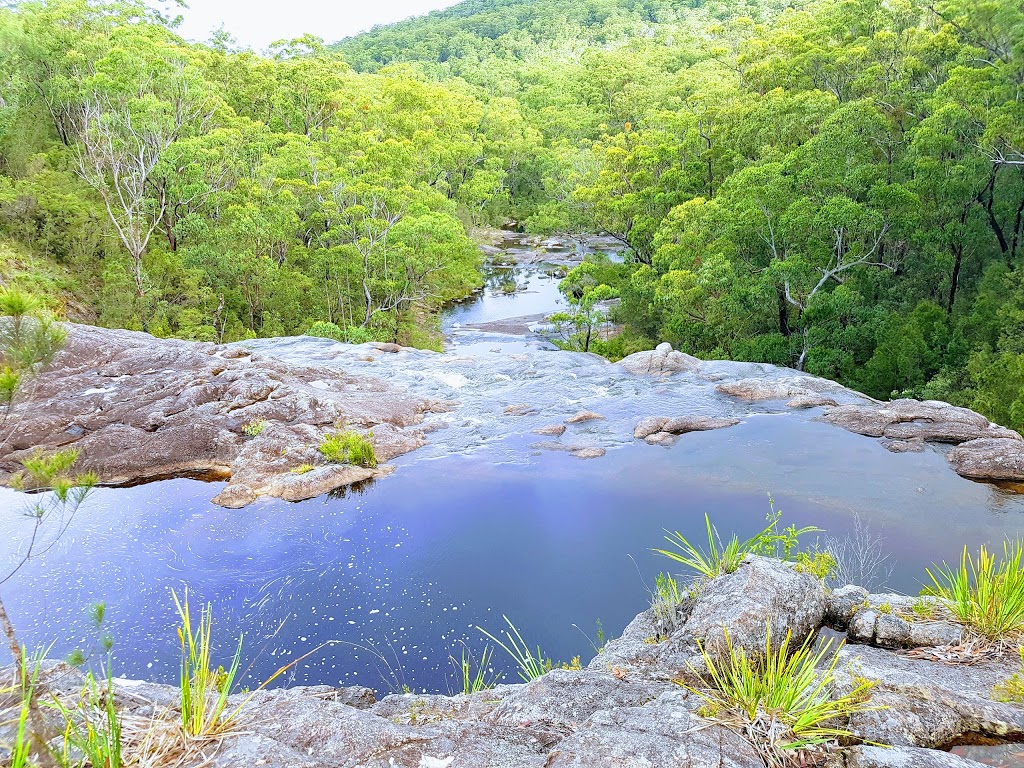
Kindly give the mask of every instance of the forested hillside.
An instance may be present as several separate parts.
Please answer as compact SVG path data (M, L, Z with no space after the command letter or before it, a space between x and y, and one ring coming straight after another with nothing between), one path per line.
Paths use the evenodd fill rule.
M480 280L469 231L473 225L514 223L535 233L609 233L627 247L626 263L587 262L566 279L578 349L588 344L590 326L610 320L622 333L590 348L614 358L665 340L698 356L763 361L803 368L881 397L901 392L970 405L1003 424L1024 427L1024 9L1018 0L816 0L802 5L656 0L476 0L326 47L315 37L281 44L264 56L233 50L229 40L185 45L162 19L134 4L55 0L0 10L0 228L18 267L0 275L31 274L37 258L54 292L102 324L143 327L157 334L224 339L301 332L317 321L334 322L347 338L390 338L435 345L428 321L443 302L471 290ZM620 299L609 319L597 309L599 297Z

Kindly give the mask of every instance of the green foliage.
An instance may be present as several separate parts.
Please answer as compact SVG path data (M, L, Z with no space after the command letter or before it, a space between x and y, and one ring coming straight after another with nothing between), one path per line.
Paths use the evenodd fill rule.
M461 683L461 692L467 695L491 689L496 685L501 676L492 669L493 649L490 645L484 647L479 662L472 655L464 646L460 658L448 657L451 663L457 670Z
M828 579L837 571L837 563L833 554L827 551L816 551L812 552L797 552L795 569L799 572L808 573L823 581Z
M178 631L182 656L179 687L182 727L188 736L211 736L222 732L229 727L238 711L228 712L227 700L232 691L240 664L242 645L241 637L228 670L212 667L213 643L213 629L212 607L208 604L201 612L198 624L194 625L186 593L181 601L173 591L172 596L181 622Z
M711 524L709 516L705 515L706 531L708 544L706 549L692 543L678 532L666 532L665 538L676 550L658 549L654 551L686 566L702 578L710 580L719 576L735 572L747 555L757 555L789 558L797 547L800 535L820 531L817 527L809 526L798 529L792 525L783 529L779 528L781 513L776 510L773 501L768 518L769 524L752 538L741 541L735 533L724 545L715 527Z
M83 765L98 766L105 768L122 768L126 763L124 756L122 716L118 710L111 670L108 665L106 678L101 686L92 672L88 672L77 705L73 708L66 707L59 699L54 698L53 705L65 720L63 753L67 763L71 765L70 755L80 755L84 760Z
M525 682L529 682L538 678L550 671L552 667L552 660L544 654L539 646L532 650L525 641L520 632L506 615L502 617L508 625L508 629L502 631L503 640L495 636L478 626L478 630L499 647L506 651L515 663L520 678Z
M839 663L841 646L834 648L831 640L818 647L812 635L799 648L791 649L791 633L776 647L772 647L770 627L767 627L764 652L752 654L734 644L726 630L726 651L721 659L713 656L705 649L701 649L707 672L703 675L707 688L685 686L706 701L705 714L729 722L736 719L772 765L786 764L785 753L852 737L852 733L838 726L853 714L871 708L868 701L873 682L860 679L848 693L838 693L835 689L836 669ZM771 727L770 720L783 727Z
M941 599L956 618L970 629L991 640L1020 636L1024 628L1024 542L1004 542L1002 557L990 552L983 544L976 559L965 547L958 567L943 564L927 571L932 584L923 592Z
M259 436L264 432L267 426L267 422L264 420L258 420L246 423L242 429L244 435L251 438Z
M993 689L993 697L997 700L1011 703L1024 704L1024 646L1019 649L1021 660L1021 670L1015 673L1005 681L997 685Z
M335 463L345 463L366 468L375 468L378 464L374 447L370 440L372 432L367 437L350 430L332 434L325 435L319 447L320 453L329 461Z

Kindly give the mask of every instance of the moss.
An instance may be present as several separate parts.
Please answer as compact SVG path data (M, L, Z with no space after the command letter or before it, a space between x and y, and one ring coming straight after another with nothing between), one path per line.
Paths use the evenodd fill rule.
M261 435L265 430L267 426L267 422L264 420L258 420L247 423L243 426L242 431L245 436L252 438Z

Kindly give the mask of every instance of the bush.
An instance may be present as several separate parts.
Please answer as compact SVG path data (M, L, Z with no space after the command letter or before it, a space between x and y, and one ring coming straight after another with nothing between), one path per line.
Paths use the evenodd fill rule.
M321 321L315 323L307 329L305 335L315 337L332 339L336 341L344 341L345 339L342 329L334 323Z
M368 438L353 431L346 431L339 433L325 435L319 449L322 455L329 461L335 463L345 463L367 468L376 468L378 463L373 445ZM368 436L372 438L372 433Z

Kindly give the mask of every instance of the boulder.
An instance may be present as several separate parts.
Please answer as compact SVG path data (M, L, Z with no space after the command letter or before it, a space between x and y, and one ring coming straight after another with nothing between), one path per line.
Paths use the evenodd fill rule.
M798 572L789 565L778 560L749 555L734 573L721 576L707 583L699 590L685 627L687 633L702 644L710 653L721 654L726 650L726 630L733 646L756 654L765 648L767 624L770 624L772 647L777 647L791 631L793 643L798 644L821 627L826 613L826 591L821 581L813 576Z
M757 401L778 400L790 398L812 397L823 392L832 392L844 390L842 386L833 382L809 376L791 376L778 378L749 378L720 383L715 387L718 392L740 399L753 402Z
M948 458L954 470L961 476L975 480L1024 482L1024 443L1019 438L1004 437L972 440L961 444L950 452Z
M618 363L627 372L637 375L668 376L676 373L698 371L704 363L696 357L674 350L670 344L663 343L654 350L635 353L628 356Z
M962 626L949 622L920 616L913 610L916 604L922 600L937 613L939 605L935 598L915 598L894 594L873 594L865 596L861 603L854 607L854 613L847 622L848 635L850 642L870 644L885 648L904 649L957 645L966 638Z
M727 428L739 424L741 420L730 418L719 418L696 415L689 416L669 417L649 417L638 423L634 430L634 438L639 439L646 439L660 433L676 436L696 431L707 431Z
M931 442L960 444L971 440L986 438L1002 438L1020 441L1021 437L1015 432L991 423L983 416L967 409L936 401L920 401L904 399L887 403L844 405L828 409L819 419L861 435L886 438L899 441L921 440Z
M863 745L851 748L847 754L845 768L982 768L983 764L942 751L910 747L887 747Z
M787 407L795 409L807 409L819 407L831 407L838 406L838 402L833 398L823 395L800 395L786 403Z
M544 436L551 436L558 437L565 433L566 429L566 426L559 424L547 426L533 430L533 433Z
M606 417L592 411L581 411L570 417L565 420L565 424L577 424L597 420L602 420Z
M584 459L593 459L600 458L606 455L606 450L598 447L582 447L571 450L571 455L577 458Z

